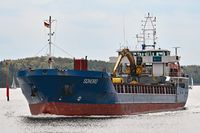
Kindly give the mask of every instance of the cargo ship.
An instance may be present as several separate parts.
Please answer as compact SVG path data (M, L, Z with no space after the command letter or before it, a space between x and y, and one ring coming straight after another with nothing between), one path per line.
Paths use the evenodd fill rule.
M45 22L45 26L49 28L49 51L50 51L48 63L49 63L49 68L43 69L27 69L18 71L17 78L23 94L28 102L31 114L33 115L44 114L50 114L70 116L83 116L100 115L109 116L130 115L143 113L176 110L183 109L186 103L188 97L189 83L188 75L184 74L179 63L180 57L177 53L177 47L176 50L176 54L172 56L170 51L156 47L156 31L155 24L156 18L152 17L148 12L144 22L141 35L137 35L138 41L141 45L141 49L133 50L126 48L122 48L116 52L118 52L118 57L114 59L115 65L111 74L105 71L92 71L88 70L87 58L83 59L74 59L74 69L69 70L69 69L64 70L54 69L52 65L53 60L51 56L51 38L52 34L51 27L52 22L51 17ZM148 42L152 34L152 43ZM146 27L151 26L151 29Z

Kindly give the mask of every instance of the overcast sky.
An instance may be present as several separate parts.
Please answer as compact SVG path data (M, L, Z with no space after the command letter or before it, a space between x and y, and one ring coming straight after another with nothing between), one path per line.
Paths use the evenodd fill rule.
M38 55L38 53L47 43L47 29L43 26L43 22L50 14L56 21L54 24L54 29L56 33L53 42L56 46L62 48L74 57L80 58L87 55L89 59L103 60L108 61L109 57L117 55L116 50L120 48L120 43L123 42L123 24L125 19L126 38L129 47L133 49L136 45L136 41L135 34L139 33L141 28L141 21L148 12L157 17L157 30L158 40L157 40L159 47L171 50L174 52L172 47L179 46L179 54L182 56L181 61L182 65L189 65L193 64L200 65L199 52L200 54L200 46L199 42L200 34L200 0L118 0L0 0L0 60L7 59L15 59L36 56L46 55L48 48L46 47ZM54 56L68 57L72 57L55 47L54 46L53 51Z

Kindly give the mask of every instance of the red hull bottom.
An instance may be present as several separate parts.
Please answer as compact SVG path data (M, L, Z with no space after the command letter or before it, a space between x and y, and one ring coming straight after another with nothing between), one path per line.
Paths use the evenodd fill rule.
M55 102L51 102L49 103L31 104L29 105L31 112L32 115L45 114L65 115L68 116L81 116L100 115L128 115L142 113L155 112L164 111L175 110L179 110L184 108L185 103L142 103L122 104L75 104L63 103Z

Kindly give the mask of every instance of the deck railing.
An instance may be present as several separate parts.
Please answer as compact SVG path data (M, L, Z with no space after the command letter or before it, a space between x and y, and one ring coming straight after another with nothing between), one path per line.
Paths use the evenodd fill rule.
M131 93L136 94L134 93L149 94L176 94L177 91L175 86L165 85L139 85L123 84L114 84L115 89L117 93Z

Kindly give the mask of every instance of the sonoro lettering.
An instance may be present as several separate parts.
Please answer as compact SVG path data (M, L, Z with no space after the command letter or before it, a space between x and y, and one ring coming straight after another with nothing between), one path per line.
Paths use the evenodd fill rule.
M98 83L98 79L84 79L83 82L83 84L97 84Z

